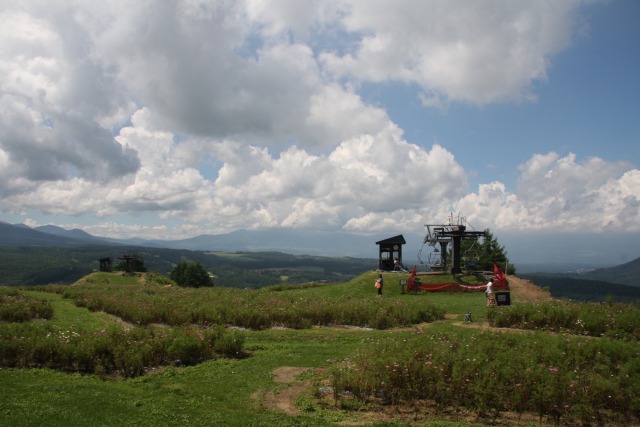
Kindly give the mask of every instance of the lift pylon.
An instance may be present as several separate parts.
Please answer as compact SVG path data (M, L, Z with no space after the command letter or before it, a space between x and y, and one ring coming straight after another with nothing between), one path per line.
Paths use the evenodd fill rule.
M465 218L459 216L455 222L452 215L449 219L449 224L426 224L427 230L423 243L433 246L439 245L442 259L443 267L446 266L447 245L451 242L452 248L451 273L458 274L462 273L461 264L461 243L463 239L477 239L485 236L485 233L473 230L467 230L467 224Z

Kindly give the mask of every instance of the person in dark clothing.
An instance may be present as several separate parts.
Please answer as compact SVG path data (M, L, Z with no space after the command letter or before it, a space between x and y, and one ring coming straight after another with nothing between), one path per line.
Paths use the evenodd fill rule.
M383 283L383 279L382 274L379 274L379 278L377 280L375 284L375 286L377 289L377 294L378 296L382 296Z

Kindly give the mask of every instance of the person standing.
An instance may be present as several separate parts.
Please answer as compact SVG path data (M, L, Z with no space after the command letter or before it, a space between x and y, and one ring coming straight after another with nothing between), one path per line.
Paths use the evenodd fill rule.
M379 274L379 276L377 280L376 281L375 286L377 289L377 294L378 296L382 296L383 283L383 279L382 274Z
M487 306L491 306L495 304L495 300L494 300L492 288L493 284L491 279L490 279L486 286L486 288Z

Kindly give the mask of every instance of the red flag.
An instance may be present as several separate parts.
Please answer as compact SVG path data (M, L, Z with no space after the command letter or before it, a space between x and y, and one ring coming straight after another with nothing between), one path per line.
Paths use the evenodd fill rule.
M415 267L415 264L412 272L408 279L407 284L408 285L407 288L409 290L413 290L415 287L416 265Z
M496 281L500 288L506 289L507 288L507 284L505 275L503 271L494 263L493 271L495 278L496 276Z

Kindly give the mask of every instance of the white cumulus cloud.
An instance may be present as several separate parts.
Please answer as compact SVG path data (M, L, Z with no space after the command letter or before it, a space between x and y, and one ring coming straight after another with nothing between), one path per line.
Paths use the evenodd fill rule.
M162 2L26 0L0 3L0 213L33 211L45 214L99 217L103 224L87 230L103 234L143 233L148 237L231 231L238 228L299 227L371 232L403 228L421 233L424 222L459 210L475 224L512 229L638 229L639 172L632 165L596 158L580 160L573 154L534 154L520 168L519 188L511 190L497 180L470 189L466 171L444 142L409 143L384 106L373 103L362 94L362 86L399 82L418 88L426 105L461 103L477 105L535 99L535 85L546 80L553 56L568 46L574 37L576 14L581 1L430 0L426 1L267 1L166 0ZM119 224L113 219L125 216L140 224Z
M531 87L538 81L545 81L550 64L550 58L570 43L576 6L581 1L482 1L470 2L462 0L398 1L371 0L366 2L344 2L341 24L348 33L356 35L357 45L347 52L323 52L321 57L326 68L338 76L376 82L392 80L418 84L423 90L423 98L431 102L462 101L480 105L500 101L531 99L536 96Z
M577 162L575 153L560 157L556 152L536 155L520 166L521 174L517 193L509 193L503 184L498 182L481 185L478 192L466 195L455 206L462 212L468 212L470 221L476 224L485 224L489 227L516 230L551 230L569 232L585 232L618 231L639 232L640 226L640 171L626 162L608 162L599 158L590 158Z

